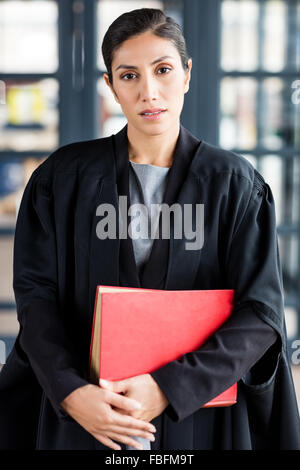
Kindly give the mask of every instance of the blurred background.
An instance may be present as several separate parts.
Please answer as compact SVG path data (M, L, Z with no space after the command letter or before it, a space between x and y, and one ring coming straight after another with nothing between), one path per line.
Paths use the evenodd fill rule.
M239 153L251 161L272 188L276 203L279 244L284 279L285 305L290 361L300 404L300 140L300 0L168 0L162 1L118 0L0 0L0 342L2 354L4 345L8 356L18 331L12 281L14 227L20 201L26 184L33 170L59 146L72 142L108 136L119 131L126 123L120 107L113 99L103 79L105 69L101 54L102 39L109 25L121 13L143 7L160 8L175 19L182 27L193 62L191 85L185 100L181 123L199 138Z

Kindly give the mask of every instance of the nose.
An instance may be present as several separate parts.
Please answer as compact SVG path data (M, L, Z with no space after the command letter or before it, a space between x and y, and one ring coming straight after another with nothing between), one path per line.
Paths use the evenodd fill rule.
M158 84L156 80L152 75L153 74L146 74L140 81L139 85L139 89L140 99L145 102L149 100L149 102L157 99L158 97Z

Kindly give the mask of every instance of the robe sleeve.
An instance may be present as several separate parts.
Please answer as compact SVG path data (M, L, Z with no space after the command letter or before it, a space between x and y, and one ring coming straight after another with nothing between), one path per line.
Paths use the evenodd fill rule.
M18 214L16 226L14 245L14 261L13 284L17 308L17 314L20 325L20 332L18 338L20 346L25 353L34 372L45 394L59 417L64 419L68 416L59 405L65 397L75 389L88 383L80 375L76 366L76 355L68 341L63 322L63 317L58 305L57 266L57 258L56 241L52 207L52 199L48 180L40 175L40 166L32 175L25 189Z
M240 380L255 385L263 386L274 373L281 348L283 336L283 300L281 270L279 261L274 202L271 190L259 174L255 173L255 179L244 215L241 220L233 221L234 229L226 254L224 286L235 289L235 304L231 317L207 341L200 349L184 355L179 359L171 362L151 374L170 402L166 412L173 421L179 422L196 411L209 401Z

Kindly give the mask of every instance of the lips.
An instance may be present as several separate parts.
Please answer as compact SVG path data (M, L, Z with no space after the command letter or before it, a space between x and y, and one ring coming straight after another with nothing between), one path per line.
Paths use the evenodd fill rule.
M166 111L166 109L160 108L154 108L152 109L146 109L141 112L140 115L151 115L160 114L158 113L162 112Z

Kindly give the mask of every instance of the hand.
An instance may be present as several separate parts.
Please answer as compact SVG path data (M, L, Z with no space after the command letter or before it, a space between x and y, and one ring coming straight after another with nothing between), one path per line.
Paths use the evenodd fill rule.
M136 400L123 396L111 391L102 389L96 385L88 384L75 390L64 399L61 404L62 408L71 416L87 431L103 444L115 450L121 450L121 447L112 440L113 439L141 450L141 445L134 439L130 436L139 436L153 441L154 437L152 433L156 431L153 425L135 417L129 416L130 412L136 409L140 406ZM123 412L122 414L114 409L114 407Z
M169 403L168 399L166 397L156 382L150 374L145 374L118 381L108 381L100 379L99 383L102 388L110 391L124 394L127 397L137 401L142 405L140 410L131 410L129 414L133 417L149 422L162 413ZM117 409L118 412L122 414L128 414L128 411Z

